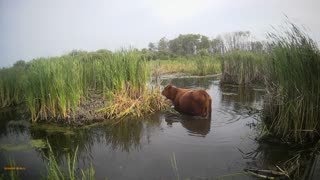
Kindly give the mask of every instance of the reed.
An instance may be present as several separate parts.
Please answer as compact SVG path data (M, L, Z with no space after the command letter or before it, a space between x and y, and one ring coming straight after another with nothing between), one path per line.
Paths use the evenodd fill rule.
M134 52L130 52L122 51L123 52L111 53L102 53L104 52L97 53L90 53L79 61L83 64L84 73L83 78L84 87L97 90L101 92L105 92L109 90L119 90L125 88L125 83L129 82L132 86L137 87L142 87L146 84L149 77L149 72L147 68L146 61L143 60L138 53Z
M264 78L264 71L265 73L264 64L264 60L266 56L265 54L258 54L246 51L233 51L221 56L221 68L222 74L221 83L228 84L232 84L247 85L259 83L257 84L263 84Z
M25 87L25 96L26 104L31 114L33 121L39 120L47 120L51 118L63 119L67 118L70 113L75 111L74 110L77 106L79 101L82 94L81 84L79 72L80 70L80 65L70 57L66 56L66 57L46 59L39 59L35 60L31 63L27 72L27 81Z
M77 109L84 102L90 99L89 95L93 92L100 95L102 99L110 98L110 94L123 90L126 84L129 84L136 89L141 91L145 88L149 78L149 71L145 60L141 59L140 55L133 51L124 51L113 53L105 51L90 52L92 53L74 51L67 55L51 58L41 58L33 60L23 69L17 66L0 70L0 107L4 107L13 105L24 102L30 113L32 121L56 119L70 119L75 120Z
M220 73L220 62L216 57L210 56L205 56L203 57L197 56L190 58L189 59L181 57L176 59L168 60L161 60L149 61L149 67L151 71L154 76L158 76L163 74L184 73L192 75L201 75L216 74Z
M25 66L21 66L17 65L13 68L4 68L0 70L0 108L12 106L22 103L23 95L23 87L25 82L25 78L24 74L25 70Z
M210 74L219 74L221 71L221 66L220 62L216 57L212 56L196 56L193 61L195 61L195 66L196 68L191 71L191 74L194 75L198 75L202 76Z
M68 154L67 165L68 167L66 172L62 167L57 161L55 157L52 149L49 143L47 143L49 148L49 154L50 155L46 156L47 164L46 163L47 176L45 179L55 180L58 179L64 180L65 179L73 180L78 179L86 179L90 180L91 179L95 179L94 176L95 172L92 163L89 168L84 170L82 168L79 173L77 170L78 169L77 164L77 152L78 148L77 147L73 155Z
M320 53L317 44L305 33L294 24L290 24L290 29L283 32L270 33L269 36L272 40L271 44L272 48L272 52L271 57L268 62L268 73L267 86L268 92L264 109L264 120L270 132L280 137L286 141L300 143L304 143L309 141L313 141L320 137L320 125L319 121L320 117Z

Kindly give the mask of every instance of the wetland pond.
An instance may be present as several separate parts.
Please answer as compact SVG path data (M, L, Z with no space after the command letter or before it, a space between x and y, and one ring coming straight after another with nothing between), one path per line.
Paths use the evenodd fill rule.
M219 80L213 77L205 78L174 78L164 79L162 84L171 83L178 87L194 89L200 88L205 90L212 96L212 113L211 120L200 119L172 112L161 112L136 120L130 119L125 122L115 124L105 123L87 127L77 128L64 128L48 124L31 124L20 119L26 118L17 110L2 110L0 116L0 165L2 174L9 159L13 159L17 166L27 168L19 172L23 179L41 179L46 173L46 160L44 155L48 153L48 148L41 143L48 140L59 163L66 167L67 153L73 153L78 145L78 164L80 168L87 168L92 162L96 179L138 179L213 179L217 178L230 179L257 179L243 173L243 169L250 168L267 169L276 165L280 161L285 160L289 157L291 150L285 147L258 143L255 139L259 134L258 128L260 119L258 110L262 110L264 90L256 88L246 89L230 86L219 86Z

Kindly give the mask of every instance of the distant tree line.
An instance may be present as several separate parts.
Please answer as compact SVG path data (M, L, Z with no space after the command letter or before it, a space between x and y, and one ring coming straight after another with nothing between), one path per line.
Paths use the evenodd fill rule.
M259 41L254 38L249 31L238 31L236 32L226 33L222 35L219 35L211 39L205 35L197 34L181 34L177 37L170 40L165 37L161 38L158 42L151 42L148 44L148 48L144 48L140 50L135 48L129 49L125 49L119 50L124 52L129 51L135 51L140 54L143 59L150 60L154 60L159 59L163 60L175 58L179 57L202 56L209 56L225 54L229 52L236 51L247 51L255 53L261 53L269 51L271 48L266 41ZM81 56L85 57L89 55L95 58L100 58L106 55L109 55L113 53L112 51L105 49L101 49L94 52L90 52L79 50L75 50L71 51L68 55L75 56ZM25 67L29 65L23 60L19 60L13 66Z
M183 35L181 34L177 37L170 40L165 37L161 38L158 42L151 42L148 44L148 48L142 48L141 52L145 58L149 60L156 59L166 59L179 57L183 56L184 57L192 56L196 55L207 56L218 54L224 54L228 52L237 50L242 51L248 51L256 53L260 53L268 51L268 44L264 41L258 41L254 39L249 31L239 31L237 32L227 33L223 35L219 35L211 39L205 35L195 34L187 34Z

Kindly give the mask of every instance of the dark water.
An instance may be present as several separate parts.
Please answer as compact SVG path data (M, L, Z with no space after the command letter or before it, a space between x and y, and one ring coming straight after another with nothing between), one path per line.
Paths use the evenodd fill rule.
M112 125L105 123L92 127L77 129L53 127L53 125L31 125L23 121L19 111L1 110L0 119L0 160L1 173L5 172L2 167L6 166L8 159L13 159L17 165L27 169L20 172L22 179L38 179L45 174L45 160L44 155L48 153L48 148L38 148L30 146L31 140L49 140L58 161L65 165L66 158L68 153L73 153L78 145L78 163L81 168L86 168L92 163L94 167L96 180L106 178L111 179L178 179L206 179L213 179L221 177L225 179L256 179L243 173L243 168L269 168L290 157L291 150L284 147L275 146L264 144L258 144L254 139L258 134L259 115L256 111L262 108L264 90L256 89L246 89L230 86L220 87L219 81L212 78L205 78L181 79L170 79L164 80L163 85L170 82L176 86L193 89L198 88L204 89L212 96L212 113L211 120L207 120L169 112L157 113L141 119L129 121ZM177 166L173 168L174 160ZM4 147L11 146L11 150ZM314 167L319 169L319 165Z

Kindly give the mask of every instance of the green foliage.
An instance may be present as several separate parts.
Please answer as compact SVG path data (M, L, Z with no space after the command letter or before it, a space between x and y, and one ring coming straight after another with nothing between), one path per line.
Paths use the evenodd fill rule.
M207 36L201 35L200 41L198 49L203 49L207 50L210 46L210 40Z
M158 51L168 51L169 49L169 44L168 40L164 37L160 39L158 45Z
M156 45L155 44L150 42L148 45L148 50L152 51L156 51L157 49Z
M172 40L169 41L169 47L171 52L178 55L183 56L195 54L197 46L198 47L199 47L201 35L197 34L187 34L185 35L180 35L176 38Z
M26 84L24 88L25 92L25 96L26 104L29 109L33 120L55 118L62 119L67 117L68 113L76 108L82 94L81 79L79 72L81 72L81 65L70 56L65 56L60 58L40 59L35 60L31 62L29 68L26 72L27 78Z
M13 68L5 68L0 70L0 108L3 107L13 106L14 105L19 104L22 102L23 94L24 83L26 82L26 78L24 72L26 68L26 66L20 61L21 62L17 62Z
M216 55L228 53L235 51L247 51L257 53L263 53L267 52L267 43L263 41L258 41L254 39L249 31L235 31L237 32L224 33L226 34L216 36L215 38L210 39L206 36L198 34L181 34L177 37L173 39L169 40L164 37L160 39L158 43L149 43L149 50L153 52L155 59L160 59L164 60L181 57L188 57L200 55L202 56L205 51L209 55Z
M186 73L192 75L202 75L217 74L221 72L220 63L218 59L216 57L212 56L194 56L189 58L190 59L179 57L181 58L177 58L170 60L158 60L149 62L149 66L151 71L154 76L158 76L162 74L177 73Z
M87 98L89 92L94 91L102 94L102 98L113 92L124 89L127 83L136 88L144 88L149 78L149 73L146 62L137 51L133 51L127 52L125 51L113 53L106 50L98 50L100 51L90 53L79 51L74 51L64 56L52 58L42 58L33 60L26 65L19 63L11 68L4 69L0 70L0 106L4 107L24 102L29 110L33 121L42 120L47 120L52 118L59 119L67 119L75 116L76 110L80 103Z
M268 77L267 84L268 92L267 101L265 105L264 112L265 121L269 128L270 132L283 138L284 140L302 143L319 137L320 127L319 118L320 120L320 54L316 43L304 33L299 28L293 24L290 24L290 30L286 30L283 34L278 32L269 34L272 40L272 56L268 62Z
M212 74L216 74L220 73L220 63L217 59L217 58L210 56L196 56L193 61L195 62L195 65L196 69L191 72L191 74L196 75L204 76L205 75Z
M152 51L145 48L144 47L141 51L141 55L142 59L149 60L147 61L154 60L156 59L156 53Z
M189 56L196 55L198 50L201 49L208 50L210 47L211 43L210 39L206 36L198 34L188 34L184 35L179 35L178 37L171 40L168 40L164 37L160 39L158 43L158 47L155 47L154 43L149 43L149 50L155 52L156 57L155 59L167 59L179 57L184 56L184 57Z
M222 77L221 81L222 83L235 84L246 85L255 83L259 83L262 84L264 80L264 71L265 73L264 65L265 59L267 55L263 54L256 54L251 52L243 51L233 51L221 56Z
M211 40L210 45L212 49L211 48L211 53L214 54L222 54L225 50L224 44L223 40L221 36L219 36L216 38Z

